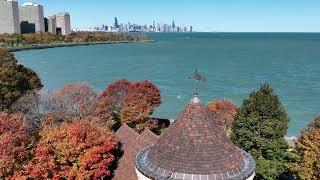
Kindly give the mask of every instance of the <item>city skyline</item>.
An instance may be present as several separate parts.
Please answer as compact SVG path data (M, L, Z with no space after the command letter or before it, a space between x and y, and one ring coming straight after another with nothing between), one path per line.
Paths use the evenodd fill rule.
M192 0L174 1L165 0L157 2L142 0L131 1L127 0L117 1L104 1L100 0L92 1L82 1L70 0L66 1L58 0L53 1L45 0L32 0L35 2L43 5L47 16L58 10L66 11L73 15L72 24L72 28L88 28L97 26L103 24L113 24L114 17L118 17L123 22L136 22L140 24L152 24L153 19L160 23L168 23L174 19L176 23L192 25L195 31L241 32L320 32L320 23L317 23L320 12L320 2L316 0L307 0L303 1L297 0L285 0L281 1L273 0L260 0L262 1L246 0L242 1L230 0L221 1L217 0L202 0L196 1ZM27 2L23 0L17 0L20 2Z
M113 24L104 24L93 27L87 28L74 28L73 30L77 32L78 31L95 31L116 32L193 32L193 26L176 24L174 20L170 23L158 23L155 21L152 22L152 24L141 24L134 22L130 22L124 23L120 21L119 21L117 17L114 17L114 21Z

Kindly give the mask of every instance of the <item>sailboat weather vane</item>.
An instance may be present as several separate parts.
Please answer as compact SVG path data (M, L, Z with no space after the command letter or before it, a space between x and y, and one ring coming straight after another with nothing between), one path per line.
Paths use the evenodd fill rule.
M198 84L199 82L203 82L205 83L207 82L206 77L202 75L198 72L197 67L193 75L194 76L189 77L189 79L192 79L196 81L195 87L194 90L194 95L197 96L198 94Z

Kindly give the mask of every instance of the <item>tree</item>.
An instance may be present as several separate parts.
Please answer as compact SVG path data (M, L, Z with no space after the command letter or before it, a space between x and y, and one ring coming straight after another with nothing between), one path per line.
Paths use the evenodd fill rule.
M24 123L24 118L22 115L14 114L11 115L6 113L0 113L0 179L4 179L9 176L13 174L14 171L19 169L22 164L25 163L28 158L29 154L28 147L31 141L28 135L26 127Z
M231 138L234 143L239 147L250 153L256 161L257 165L256 173L258 179L278 179L285 173L288 171L287 166L291 157L288 151L288 144L284 138L287 132L289 118L277 95L274 95L273 91L268 84L263 84L258 91L251 93L249 99L244 100L243 104L239 110L233 124Z
M61 125L43 129L40 133L41 138L37 146L33 152L34 157L23 168L12 177L14 179L28 178L33 179L97 179L105 177L111 177L114 163L116 159L115 155L119 147L119 144L111 133L105 128L99 126L93 122L85 120L80 121L76 119L69 123L66 122Z
M19 112L24 113L27 119L27 123L31 130L35 132L41 130L44 125L52 123L57 124L63 121L71 121L75 116L79 119L89 118L89 117L93 116L94 108L94 104L97 96L94 90L89 84L85 83L78 83L74 84L70 84L63 87L52 92L48 92L43 90L38 91L38 90L31 91L26 94L22 97L15 103L12 106L12 110L15 112ZM50 123L44 122L44 120L50 120Z
M60 89L55 90L52 94L52 113L53 113L62 119L66 120L70 120L75 117L79 119L88 118L86 117L90 115L93 113L94 109L93 105L96 99L97 94L96 93L92 87L92 86L87 83L74 83L76 84L71 84L67 85Z
M27 68L20 64L18 64L12 53L5 51L0 49L0 111L9 110L12 104L25 94L27 92L34 89L40 89L42 86L41 82L39 78L35 72L28 68Z
M132 82L129 81L125 79L121 79L121 80L116 81L108 86L105 91L103 91L99 97L99 101L103 101L105 100L104 98L110 99L111 100L113 105L112 109L116 114L120 114L121 110L122 111L124 104L124 99L129 93Z
M319 116L314 119L302 133L298 139L295 143L295 147L294 151L297 156L297 159L289 165L290 169L297 177L298 178L304 180L319 180L320 178L320 116Z
M44 125L42 121L45 116L52 111L51 104L51 96L48 91L40 90L33 90L28 92L14 103L11 108L13 112L19 113L23 113L25 115L26 119L26 123L30 132L34 132L35 133L42 129Z
M209 103L207 107L215 116L218 124L223 127L227 134L229 134L231 133L231 129L232 123L237 113L237 111L238 107L232 101L223 99L224 100L219 100Z
M155 107L159 106L161 103L160 90L150 82L148 81L145 81L141 82L133 83L130 88L129 93L125 98L124 101L124 107L120 115L121 122L126 123L134 127L137 123L138 124L144 123L153 112Z
M97 102L95 114L101 121L106 122L117 122L126 123L134 127L138 124L144 125L148 121L148 117L153 113L155 107L159 106L161 102L160 92L158 88L148 81L136 82L131 82L125 79L117 81L108 86L106 90L97 98ZM138 128L142 128L141 126Z

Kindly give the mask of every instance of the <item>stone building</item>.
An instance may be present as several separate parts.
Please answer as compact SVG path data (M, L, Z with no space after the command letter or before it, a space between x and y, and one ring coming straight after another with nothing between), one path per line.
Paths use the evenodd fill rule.
M38 4L27 2L29 3L25 3L21 6L19 6L19 14L21 29L21 33L38 33L45 32L45 28L44 15L43 6L42 6Z
M55 15L56 25L56 34L67 35L71 34L70 16L69 13L63 12L61 13L57 13L59 14Z
M0 34L7 33L11 34L14 33L18 33L18 34L22 31L20 31L19 12L18 2L17 2L13 0L0 0Z
M53 15L54 16L50 16L46 19L48 19L47 24L48 22L48 32L49 32L55 35L57 34L56 29L56 17Z
M221 127L217 125L215 117L202 104L196 95L182 112L178 118L160 138L155 144L143 149L137 154L135 162L137 175L139 180L147 180L151 179L160 180L164 179L183 180L222 180L226 179L237 180L253 180L255 173L255 162L251 155L235 146L227 136Z
M69 13L63 12L56 15L50 16L47 18L44 17L44 13L43 6L35 3L29 2L23 4L23 5L19 6L17 1L13 0L0 0L0 34L7 33L11 34L15 33L19 34L32 33L36 33L49 32L55 35L59 34L64 35L71 34L71 30L70 17Z

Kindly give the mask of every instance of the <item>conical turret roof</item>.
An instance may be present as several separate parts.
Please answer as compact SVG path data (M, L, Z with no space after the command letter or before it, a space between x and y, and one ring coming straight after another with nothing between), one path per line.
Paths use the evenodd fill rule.
M198 97L194 97L182 112L178 118L153 146L146 148L137 155L136 166L139 171L146 176L153 179L200 179L204 179L208 180L215 179L245 179L249 177L254 173L255 165L254 161L250 155L242 150L236 147L227 136L221 127L216 124L215 117L201 103Z

